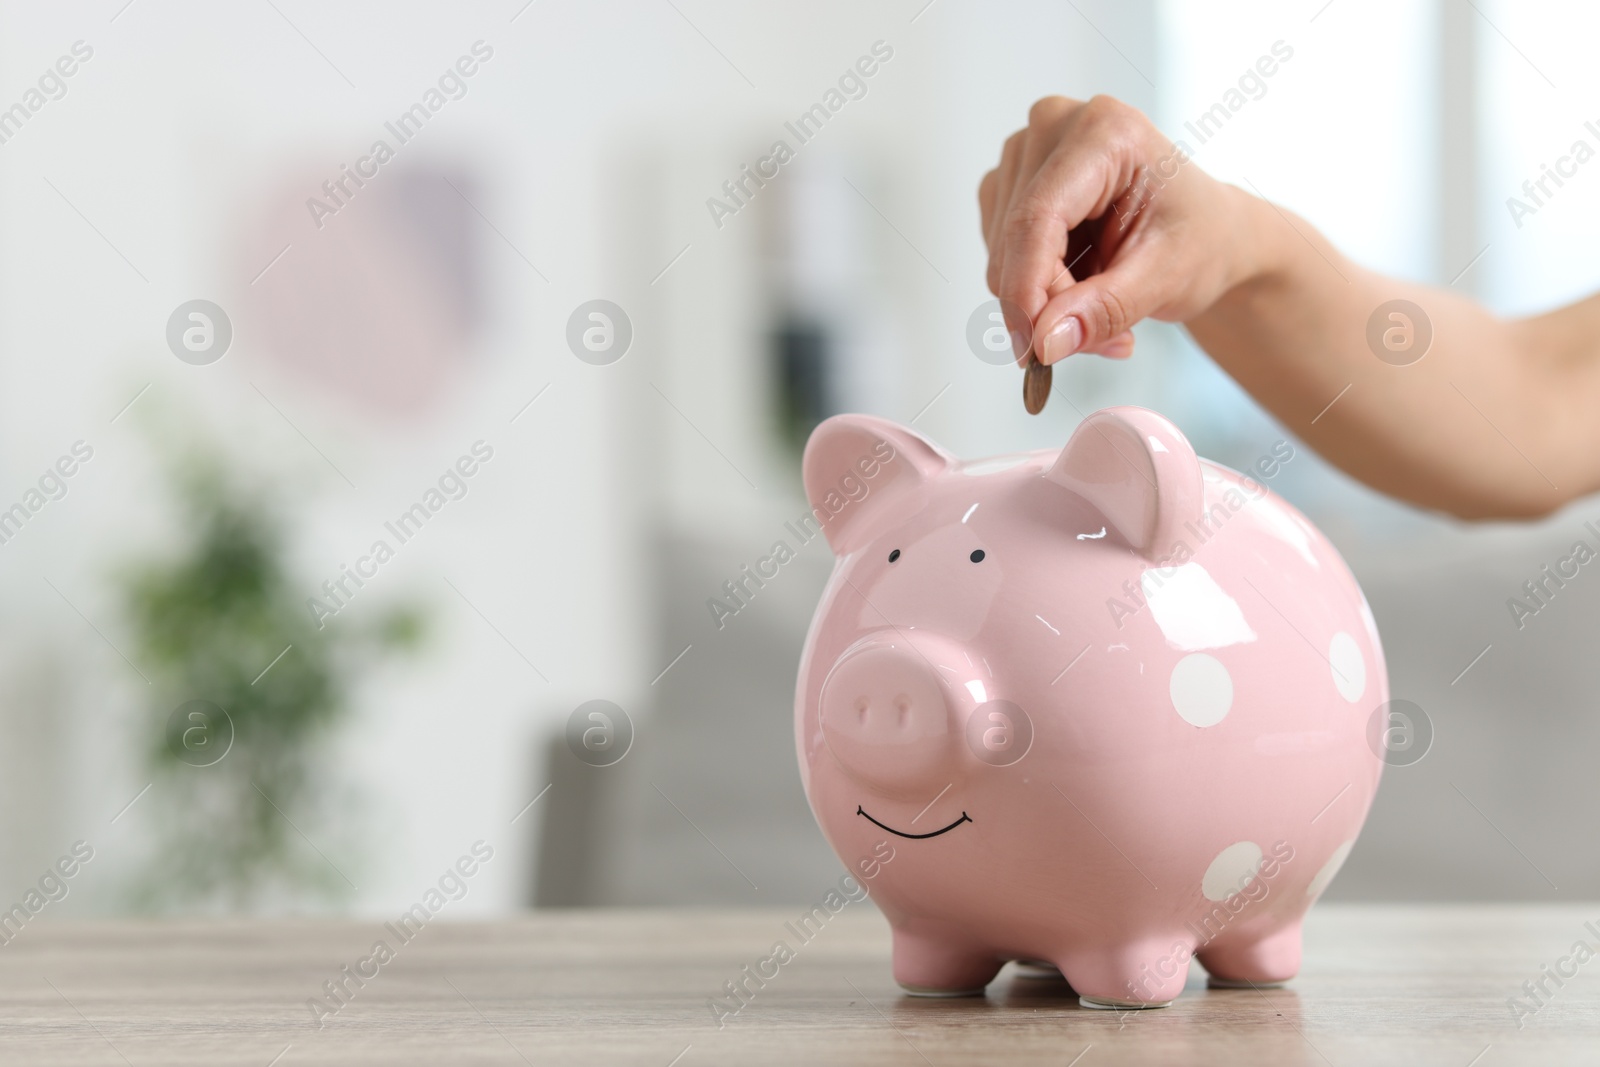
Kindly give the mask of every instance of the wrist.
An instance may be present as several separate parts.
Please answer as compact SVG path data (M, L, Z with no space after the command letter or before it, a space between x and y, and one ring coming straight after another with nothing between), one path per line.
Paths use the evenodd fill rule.
M1222 192L1223 214L1227 228L1223 296L1245 289L1255 288L1285 273L1288 257L1282 244L1283 220L1277 217L1271 204L1231 184L1220 183Z

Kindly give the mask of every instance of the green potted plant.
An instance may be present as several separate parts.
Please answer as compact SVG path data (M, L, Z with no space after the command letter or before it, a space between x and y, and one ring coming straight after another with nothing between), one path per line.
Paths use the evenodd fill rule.
M163 449L186 540L182 545L129 563L119 577L119 589L137 660L152 684L144 719L143 761L152 780L153 855L133 886L133 901L144 910L192 909L243 910L309 900L336 902L353 891L356 857L335 848L324 804L338 784L326 757L327 746L349 711L349 692L357 673L379 653L416 647L422 636L421 615L414 607L389 607L364 624L358 615L319 628L305 602L311 583L292 574L286 561L283 519L272 494L240 478L212 448Z

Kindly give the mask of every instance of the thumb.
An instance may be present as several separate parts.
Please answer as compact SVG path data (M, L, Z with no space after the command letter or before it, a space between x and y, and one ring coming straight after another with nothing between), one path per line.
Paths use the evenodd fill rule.
M1102 349L1164 303L1156 255L1131 255L1113 264L1109 269L1074 283L1052 296L1040 311L1034 323L1034 349L1042 364L1050 365L1074 353Z

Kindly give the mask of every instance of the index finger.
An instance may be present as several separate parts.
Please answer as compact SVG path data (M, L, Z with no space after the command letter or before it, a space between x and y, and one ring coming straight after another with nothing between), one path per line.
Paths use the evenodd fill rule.
M1069 232L1086 220L1107 210L1130 169L1126 141L1118 138L1111 127L1120 125L1119 103L1102 104L1097 97L1070 120L1073 127L1010 204L1004 226L1004 259L998 294L1002 302L1020 310L1032 322L1061 284Z

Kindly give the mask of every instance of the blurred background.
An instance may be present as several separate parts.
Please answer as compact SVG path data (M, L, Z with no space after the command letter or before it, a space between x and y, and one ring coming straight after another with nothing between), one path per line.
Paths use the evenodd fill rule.
M772 904L813 900L840 872L802 797L793 749L792 690L801 642L832 561L820 538L719 628L706 604L805 510L797 463L806 432L830 412L865 411L907 422L961 456L1061 446L1083 413L1122 402L1160 409L1210 458L1243 468L1292 434L1261 412L1173 326L1142 324L1132 362L1077 357L1056 372L1064 402L1027 418L1016 370L969 344L969 322L987 303L975 187L1038 96L1112 94L1144 109L1207 170L1297 210L1367 266L1468 292L1508 315L1548 309L1600 286L1598 170L1581 172L1535 214L1514 221L1505 202L1600 118L1592 59L1600 11L1574 2L1313 0L1307 3L909 0L759 6L722 0L519 0L454 4L110 1L88 5L0 5L0 224L0 897L19 896L79 840L94 850L59 912L396 912L480 839L495 849L451 917L580 904ZM1273 486L1328 532L1366 588L1387 646L1394 695L1417 703L1432 724L1427 758L1392 769L1332 899L1590 899L1600 894L1596 617L1600 580L1577 580L1519 630L1505 602L1580 536L1597 509L1582 503L1539 525L1465 526L1377 498L1300 448ZM1277 44L1293 54L1202 142L1189 129ZM877 68L819 128L790 130L865 55ZM781 141L792 158L744 195L726 191ZM608 766L567 743L572 722L615 739Z

